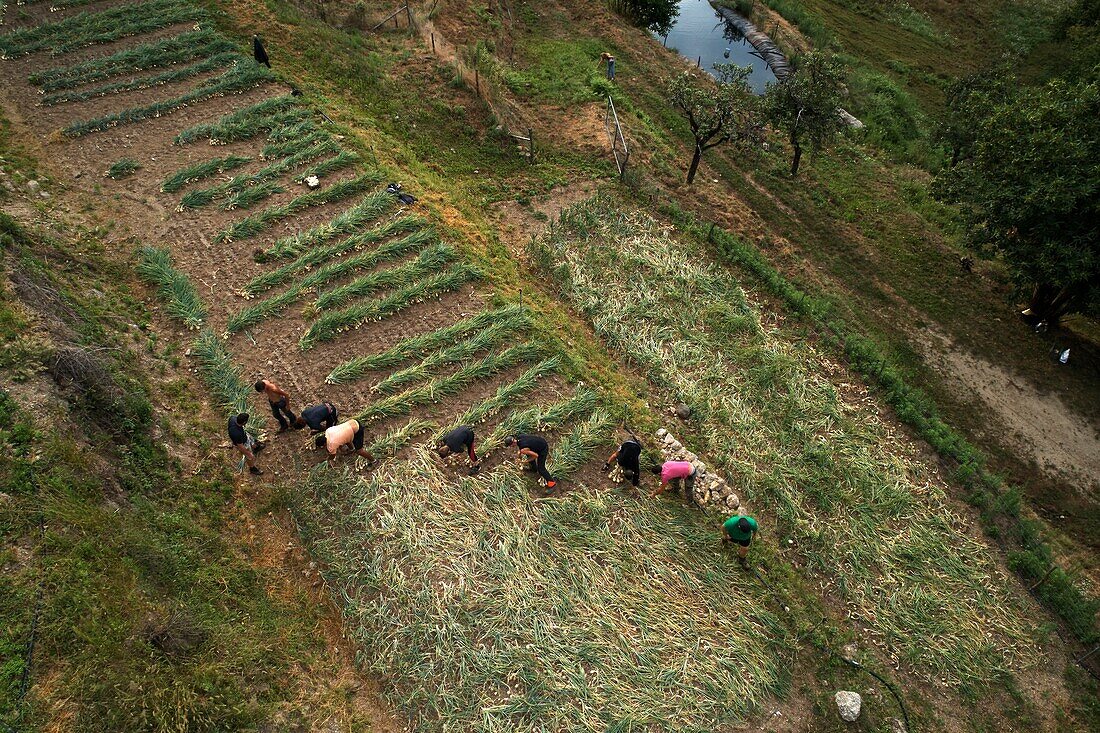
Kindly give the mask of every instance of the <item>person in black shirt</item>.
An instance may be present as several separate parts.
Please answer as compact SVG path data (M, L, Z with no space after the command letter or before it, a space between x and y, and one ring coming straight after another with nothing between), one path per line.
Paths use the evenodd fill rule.
M616 451L611 454L604 466L604 471L610 471L612 462L617 460L618 465L622 468L624 476L629 479L635 488L639 488L640 474L640 459L642 447L637 439L631 436L631 438L623 442Z
M338 412L334 405L328 402L327 402L305 408L299 415L294 423L294 428L299 429L308 426L311 430L319 432L334 426L338 423Z
M444 458L454 453L461 452L464 448L467 452L470 462L470 475L476 474L480 467L474 448L475 440L475 434L473 428L468 425L462 425L450 431L443 437L442 442L437 448L439 455Z
M556 482L546 469L546 460L548 456L548 444L541 436L528 434L521 434L514 436L509 436L505 441L506 446L518 448L517 457L526 457L528 461L527 470L538 473L546 482L547 489L552 489L556 486Z
M252 436L248 434L244 427L250 418L246 412L230 417L228 424L228 435L235 449L242 454L251 474L256 475L262 475L262 471L255 465L255 456L263 447L263 443L256 443Z
M270 60L262 42L258 35L254 34L253 39L254 58L257 63L271 68Z

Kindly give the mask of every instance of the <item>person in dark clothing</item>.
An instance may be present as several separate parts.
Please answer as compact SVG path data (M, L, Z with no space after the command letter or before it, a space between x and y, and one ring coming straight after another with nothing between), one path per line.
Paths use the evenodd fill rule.
M269 58L259 36L254 34L253 39L253 43L254 57L257 63L271 68Z
M304 409L294 422L294 428L300 429L308 426L313 431L321 432L338 424L338 415L337 408L329 402L325 402Z
M631 436L631 438L623 442L616 451L611 454L604 466L604 471L609 471L613 461L617 461L618 465L622 468L624 476L629 479L635 488L639 488L640 474L640 458L642 451L642 446L637 439Z
M540 436L529 434L522 434L508 437L505 441L506 446L517 448L517 457L524 457L528 458L527 470L538 473L546 482L547 489L552 489L556 486L556 482L546 469L546 461L549 449L547 441Z
M262 471L255 465L255 455L264 447L262 443L257 443L252 436L248 434L244 427L250 418L246 412L230 417L228 424L228 435L235 449L242 454L251 474L256 475L262 475Z
M443 437L442 442L437 448L439 455L444 458L454 453L458 453L466 449L470 462L470 475L475 474L480 469L479 460L474 450L475 436L473 428L468 425L462 425L450 431Z
M292 424L296 423L297 419L293 412L289 409L289 394L276 384L266 379L262 379L256 382L254 386L257 391L265 394L269 402L272 414L280 424L280 432L287 430Z

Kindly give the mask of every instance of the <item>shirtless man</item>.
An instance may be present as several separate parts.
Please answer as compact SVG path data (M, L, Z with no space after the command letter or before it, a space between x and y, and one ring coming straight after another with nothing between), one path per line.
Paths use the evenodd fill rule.
M256 392L264 393L268 400L272 414L280 424L279 432L283 432L296 422L296 417L289 407L289 394L275 383L265 379L261 379L254 384Z
M328 462L330 466L334 465L336 456L340 449L346 445L350 451L373 462L374 458L364 447L365 430L357 420L350 419L338 425L329 428L323 433L316 436L315 443L316 447L326 447L328 454Z

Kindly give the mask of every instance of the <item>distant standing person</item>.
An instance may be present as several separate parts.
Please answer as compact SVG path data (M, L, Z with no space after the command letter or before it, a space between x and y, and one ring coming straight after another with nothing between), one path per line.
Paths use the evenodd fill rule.
M255 465L255 456L264 447L263 443L257 443L253 437L246 432L245 427L250 417L247 413L241 413L229 418L228 425L228 435L235 449L242 454L251 474L256 475L262 475L262 471Z
M615 57L611 54L607 52L603 52L600 57L600 65L606 63L607 66L606 71L606 78L609 80L615 80Z
M509 436L505 441L505 446L517 448L517 456L528 458L527 470L538 473L546 482L546 488L550 490L555 489L556 483L545 467L549 449L547 441L539 435L529 434L520 434L513 436Z
M372 454L364 448L364 441L365 431L359 421L354 419L350 419L338 425L329 428L315 438L315 444L318 448L323 447L327 448L329 465L333 465L337 454L343 447L348 446L351 451L358 455L366 458L370 461L374 460Z
M287 430L297 419L293 412L289 409L289 394L273 382L262 378L254 384L255 390L266 395L273 415L280 424L280 432Z
M470 475L477 473L480 468L480 463L474 450L475 436L473 428L468 425L462 425L448 432L443 438L441 444L436 448L439 455L444 458L454 453L458 453L466 449L470 462Z
M616 461L623 471L623 475L630 480L635 489L639 488L640 474L640 458L642 451L641 443L632 435L628 440L624 441L610 456L604 466L605 471L610 470L612 462Z
M674 481L682 484L684 498L690 501L694 501L693 491L696 469L689 461L667 461L662 465L661 474L661 482L658 488L650 494L650 498L654 498L667 490L670 484Z
M308 426L311 430L320 432L338 424L338 412L336 407L328 402L304 408L294 423L295 429L300 429Z
M262 42L257 34L254 34L253 39L253 43L254 57L256 62L271 68L270 61Z
M738 551L740 563L745 564L750 544L753 536L758 530L757 521L751 517L739 514L731 517L722 524L722 534L723 542L733 542L739 545Z

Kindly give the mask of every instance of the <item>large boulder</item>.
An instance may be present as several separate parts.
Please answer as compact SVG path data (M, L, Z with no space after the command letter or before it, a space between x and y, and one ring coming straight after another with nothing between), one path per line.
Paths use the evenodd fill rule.
M860 716L862 702L861 697L858 693L850 691L838 691L835 696L835 699L841 719L850 722L854 722Z

